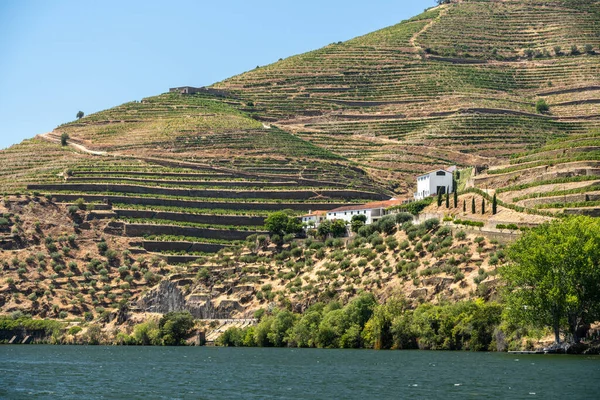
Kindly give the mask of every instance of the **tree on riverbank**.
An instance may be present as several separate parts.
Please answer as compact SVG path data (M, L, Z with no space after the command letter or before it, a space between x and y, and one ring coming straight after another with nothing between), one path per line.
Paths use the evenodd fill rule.
M589 324L600 319L600 220L592 218L580 216L545 224L531 230L511 246L509 253L512 262L499 270L507 285L503 294L506 302L505 314L509 320L519 323L532 324L539 327L552 327L556 342L559 343L561 331L569 334L576 343L589 331Z

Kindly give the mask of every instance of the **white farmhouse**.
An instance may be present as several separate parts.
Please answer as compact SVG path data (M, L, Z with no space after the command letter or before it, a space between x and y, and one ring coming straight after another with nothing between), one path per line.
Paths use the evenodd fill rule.
M405 203L404 200L392 198L391 200L368 203L363 205L356 205L346 206L334 209L327 212L327 220L342 220L349 223L352 221L352 217L356 215L365 215L367 219L365 223L368 225L388 214L387 209L391 207Z
M423 175L417 177L417 190L414 194L414 200L422 200L428 197L437 195L439 191L451 193L454 191L453 182L453 175L449 168L449 170L438 169L438 170L431 171Z
M320 223L326 219L327 215L327 211L317 210L315 211L309 211L309 213L301 217L301 221L307 225L305 226L317 228L320 224Z

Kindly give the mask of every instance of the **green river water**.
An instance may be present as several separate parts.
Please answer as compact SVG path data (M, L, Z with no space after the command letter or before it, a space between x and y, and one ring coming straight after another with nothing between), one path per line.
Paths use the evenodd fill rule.
M600 357L548 355L510 355L503 353L289 349L189 347L176 348L156 347L47 346L42 345L0 346L0 399L367 399L467 399L471 398L544 399L600 399Z

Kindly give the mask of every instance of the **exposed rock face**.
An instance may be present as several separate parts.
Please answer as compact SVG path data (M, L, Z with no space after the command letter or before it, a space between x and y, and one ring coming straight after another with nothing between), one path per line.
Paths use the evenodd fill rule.
M142 310L148 312L162 313L162 314L174 311L189 311L195 318L208 319L224 319L231 318L234 314L243 310L243 308L238 301L229 299L217 302L213 300L210 294L198 293L193 293L186 297L182 292L177 282L169 281L163 281L137 302L138 307Z

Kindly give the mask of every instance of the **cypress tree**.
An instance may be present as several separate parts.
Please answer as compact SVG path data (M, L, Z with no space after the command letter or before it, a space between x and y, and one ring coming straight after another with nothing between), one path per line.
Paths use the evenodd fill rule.
M482 200L481 207L482 211L482 215L485 214L485 200L483 197Z
M449 193L446 194L445 202L446 208L450 208L450 202Z
M438 189L437 203L438 207L441 207L442 201L442 190L440 189Z
M476 213L475 200L473 196L472 199L471 210L472 214L475 214Z
M463 212L467 213L466 212L466 200L463 200Z
M458 193L456 189L456 187L455 186L453 194L454 200L454 208L457 208L458 206Z
M494 194L492 204L492 214L495 215L496 215L497 211L497 199L496 194Z

